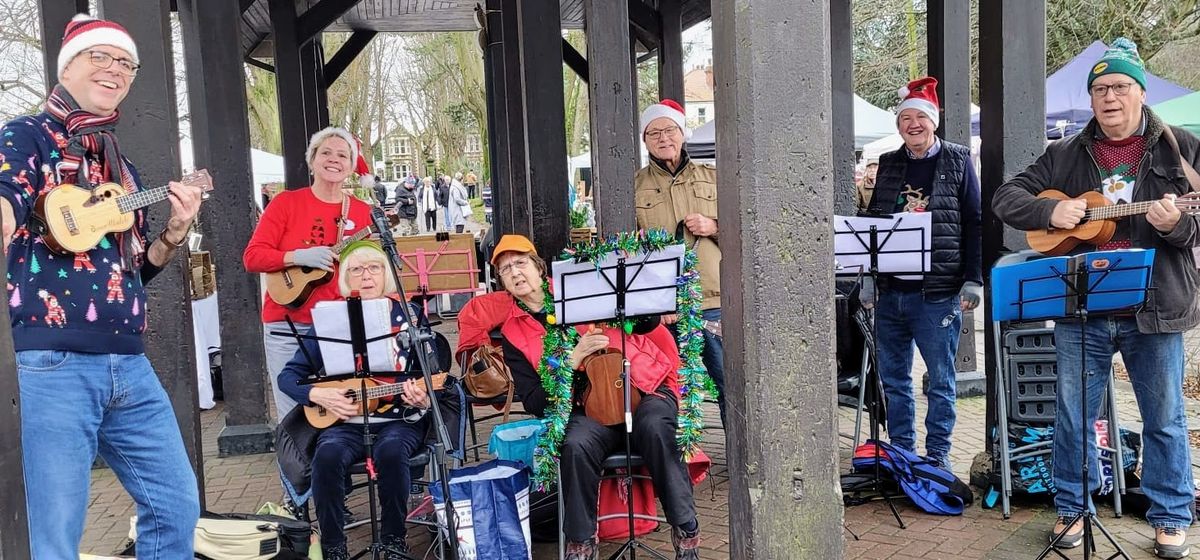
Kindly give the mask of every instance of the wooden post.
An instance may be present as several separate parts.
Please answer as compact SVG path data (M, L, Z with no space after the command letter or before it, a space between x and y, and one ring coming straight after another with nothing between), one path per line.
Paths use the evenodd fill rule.
M631 81L631 61L628 52L630 41L627 4L621 1L585 0L585 15L589 69L589 111L593 198L596 208L598 230L602 236L636 229L636 221L633 209L633 179L638 159L638 147L635 140L636 116L632 111L636 92Z
M730 558L842 558L843 516L838 471L838 420L835 401L833 246L829 221L833 210L830 78L830 15L828 3L787 0L737 0L713 3L713 27L716 81L718 198L722 236L722 305L727 383L727 449L731 471L729 501ZM799 146L779 130L806 130L808 141ZM791 22L805 22L806 33L789 33Z
M309 137L306 123L305 100L304 94L305 86L302 70L301 44L298 37L295 0L268 0L273 33L274 61L282 148L285 167L285 180L287 189L297 189L309 186L310 182L305 153Z
M682 105L684 101L684 57L682 43L682 23L681 0L660 0L658 10L661 23L661 34L658 58L658 77L660 98L674 99Z
M102 17L116 21L126 28L139 46L140 69L136 80L122 106L122 118L117 131L123 152L137 163L140 176L146 186L163 185L180 176L178 116L171 43L170 0L100 0L100 13ZM165 267L156 280L148 285L146 307L154 310L143 336L147 354L172 402L188 455L197 478L201 508L205 502L203 459L189 282L190 273L186 251L181 251ZM148 208L149 232L164 230L170 211L169 205L159 204Z
M39 0L40 23L42 42L43 59L46 91L51 91L58 80L57 71L57 60L60 50L63 35L67 24L75 14L89 12L88 0Z
M990 286L990 268L1005 250L1023 247L1023 236L1002 224L992 211L993 194L1006 180L1024 169L1045 151L1045 5L1039 1L982 0L979 7L980 91L982 151L981 162L983 265L985 284ZM985 362L987 401L985 436L990 438L997 421L995 402L1004 395L997 394L995 385L999 365L993 344L985 344ZM985 340L993 340L991 290L985 290ZM1011 40L1019 35L1020 41Z
M854 215L857 211L857 189L854 182L855 154L853 66L853 33L831 33L831 68L832 96L831 100L833 132L832 140L834 163L834 189L833 198L835 212L840 215ZM830 28L837 30L852 30L852 0L830 0Z

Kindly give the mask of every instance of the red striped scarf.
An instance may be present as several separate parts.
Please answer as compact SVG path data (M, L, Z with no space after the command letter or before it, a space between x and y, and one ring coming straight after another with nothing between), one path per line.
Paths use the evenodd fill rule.
M138 188L125 160L121 157L115 131L119 118L118 110L108 116L96 115L82 109L61 84L55 86L45 102L45 111L66 127L68 136L68 144L62 155L62 161L58 168L61 174L60 183L72 183L90 187L86 164L89 155L102 164L103 177L107 180L122 185L127 193L137 192ZM139 267L146 246L139 227L144 223L145 215L143 209L135 212L135 225L130 231L118 233L119 246L126 270Z

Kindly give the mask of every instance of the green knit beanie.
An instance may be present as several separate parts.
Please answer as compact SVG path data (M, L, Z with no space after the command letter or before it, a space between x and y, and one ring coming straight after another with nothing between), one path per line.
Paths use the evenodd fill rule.
M376 251L386 259L386 255L383 251L379 243L368 240L360 240L348 244L341 252L338 259L343 261L353 252L359 249L366 248Z
M1131 40L1121 36L1106 50L1103 56L1092 68L1089 74L1087 85L1089 89L1095 79L1103 75L1112 74L1123 74L1133 78L1144 90L1146 89L1145 66L1137 50L1136 44Z

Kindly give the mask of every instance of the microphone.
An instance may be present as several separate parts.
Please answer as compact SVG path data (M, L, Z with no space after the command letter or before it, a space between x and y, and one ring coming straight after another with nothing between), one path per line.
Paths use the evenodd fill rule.
M390 227L389 221L383 209L379 206L372 206L371 211L372 224L380 237L381 245L385 247L394 247L395 243Z

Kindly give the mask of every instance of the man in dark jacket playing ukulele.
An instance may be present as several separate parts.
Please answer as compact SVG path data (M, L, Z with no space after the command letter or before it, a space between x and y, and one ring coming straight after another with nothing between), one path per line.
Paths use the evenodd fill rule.
M1182 333L1200 323L1200 308L1196 300L1198 278L1192 248L1200 243L1200 223L1196 216L1180 213L1174 199L1193 190L1182 166L1200 164L1200 140L1180 128L1168 127L1145 105L1145 69L1133 42L1120 38L1089 73L1088 89L1095 116L1080 133L1049 145L1038 160L995 192L993 210L1007 224L1020 230L1071 229L1081 222L1087 205L1083 201L1036 198L1043 190L1056 189L1071 197L1098 190L1113 204L1151 202L1148 213L1123 219L1112 239L1099 246L1085 245L1083 249L1155 248L1156 252L1147 304L1135 313L1089 318L1086 322L1058 321L1055 327L1058 366L1057 405L1052 471L1058 490L1055 501L1059 517L1051 537L1066 532L1056 546L1067 549L1083 543L1082 521L1066 527L1068 520L1088 507L1084 497L1099 486L1095 471L1086 489L1079 475L1081 430L1088 429L1088 441L1094 442L1094 422L1110 375L1113 354L1120 350L1142 414L1144 446L1142 488L1151 504L1146 518L1156 531L1155 552L1161 558L1181 558L1189 554L1185 530L1191 524L1194 499L1182 386L1184 362ZM1081 418L1079 373L1084 366L1090 370L1088 414ZM1086 328L1087 355L1080 355L1080 340ZM1093 465L1097 451L1093 442L1086 450Z

